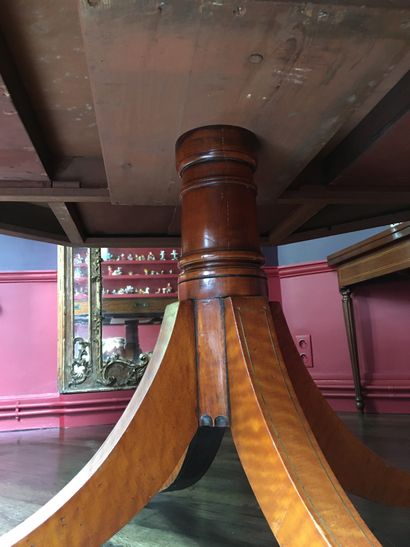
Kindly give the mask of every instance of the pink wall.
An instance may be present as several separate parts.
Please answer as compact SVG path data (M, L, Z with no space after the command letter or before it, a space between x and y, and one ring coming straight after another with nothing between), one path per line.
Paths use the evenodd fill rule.
M5 397L23 393L27 395L56 392L57 321L56 276L55 272L25 272L12 273L0 273L0 329L2 357L0 396Z
M318 385L334 408L338 410L355 410L352 374L336 272L331 270L324 261L276 268L280 281L281 294L284 313L293 336L308 334L311 336L313 365L309 370ZM356 289L354 298L360 365L367 412L410 412L410 352L408 342L408 334L410 330L410 282L406 281L369 284Z
M65 427L115 422L123 411L132 393L128 391L74 395L59 395L57 388L57 300L56 275L55 271L27 272L0 272L0 346L2 350L0 393L0 430L25 429L43 427ZM293 336L308 334L312 337L313 367L309 369L313 377L334 408L340 410L355 410L353 383L336 273L329 268L324 261L290 266L267 268L270 300L281 300ZM397 281L366 286L356 290L355 304L360 362L368 412L410 412L410 352L408 342L410 327L410 281ZM144 351L152 351L160 326L140 326L140 343Z
M44 427L64 427L108 423L115 423L125 408L132 394L132 390L70 395L59 395L57 387L57 280L55 271L22 271L18 272L0 272L0 345L2 352L2 361L0 369L0 430L26 429ZM151 351L154 346L159 326L142 326L140 333L140 343L144 351Z

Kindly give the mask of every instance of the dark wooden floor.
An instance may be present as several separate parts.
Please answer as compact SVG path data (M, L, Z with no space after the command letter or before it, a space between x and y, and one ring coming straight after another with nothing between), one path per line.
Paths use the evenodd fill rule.
M217 459L207 474L196 486L180 492L158 494L141 513L104 545L107 547L131 546L152 547L187 547L272 546L276 544L254 498L237 458L230 435L227 433ZM44 430L0 434L0 533L4 532L25 518L46 501L75 474L99 446L111 429L107 426L99 426L65 430ZM370 416L343 415L343 420L372 448L394 464L410 470L410 416ZM351 498L365 520L384 546L406 547L410 545L410 510L385 507L356 497Z

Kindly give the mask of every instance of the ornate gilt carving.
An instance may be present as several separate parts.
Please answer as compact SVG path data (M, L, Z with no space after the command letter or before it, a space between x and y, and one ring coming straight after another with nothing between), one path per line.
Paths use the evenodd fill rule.
M59 297L59 378L60 392L71 392L102 391L113 389L124 389L136 387L140 381L149 361L150 354L144 353L134 360L125 358L124 353L113 351L103 354L103 325L102 292L101 257L100 249L87 249L87 257L83 262L77 257L85 250L59 247L58 279ZM80 278L85 285L79 297L75 287Z
M145 353L139 356L139 362L137 363L123 358L118 354L114 355L109 359L102 363L97 381L104 385L114 387L129 387L136 386L140 381L148 364L151 354Z
M90 344L81 337L76 337L73 342L74 352L78 352L77 353L69 369L69 375L70 379L69 383L69 387L81 384L92 374L92 363L90 359L90 351L89 353Z

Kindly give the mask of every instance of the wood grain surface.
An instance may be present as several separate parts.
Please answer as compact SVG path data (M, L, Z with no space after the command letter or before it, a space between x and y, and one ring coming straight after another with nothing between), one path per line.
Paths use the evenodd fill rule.
M189 302L168 306L158 342L145 375L123 415L101 448L77 476L41 509L0 539L2 547L13 545L36 547L72 546L85 547L100 545L130 520L135 513L147 504L152 495L159 491L182 457L197 429L196 408L196 378L194 360L194 332L192 306Z
M408 11L353 2L306 3L297 1L279 2L250 1L243 6L232 0L221 2L183 0L161 3L126 0L119 2L111 0L80 0L79 11L100 139L113 203L134 204L176 204L178 190L174 165L172 145L180 134L195 127L218 123L245 126L259 136L264 144L257 179L260 203L271 203L325 144L358 117L362 118L386 92L386 81L396 83L409 68L408 29L403 23Z
M345 489L352 493L380 503L396 506L410 506L410 473L387 464L384 460L364 445L341 421L321 394L303 363L295 347L280 306L276 303L270 303L273 327L277 337L278 350L282 356L283 362L299 403L320 447L324 454L333 472Z
M242 464L263 512L276 538L282 546L340 545L344 547L380 545L357 512L335 477L320 448L304 415L287 372L267 300L263 298L237 298L227 299L226 319L228 364L233 438Z
M258 141L252 133L242 127L221 125L213 125L195 129L186 133L179 138L176 145L176 163L178 172L182 179L181 196L182 257L179 264L181 271L178 282L179 299L202 299L236 295L267 295L266 277L261 268L264 258L260 249L256 210L256 186L253 180L253 172L256 166Z
M206 300L199 300L195 302L196 333L197 363L198 387L198 414L200 420L211 421L205 425L219 424L225 427L229 425L229 404L228 399L225 342L223 300L215 298Z

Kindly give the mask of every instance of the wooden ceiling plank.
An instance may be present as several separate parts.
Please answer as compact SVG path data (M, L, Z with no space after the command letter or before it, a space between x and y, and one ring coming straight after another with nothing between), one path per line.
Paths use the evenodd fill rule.
M68 238L71 244L80 245L84 245L85 237L84 229L80 218L74 204L66 203L60 203L52 202L48 204L55 215Z
M92 100L78 14L77 0L54 2L50 0L33 1L21 0L0 0L0 28L24 83L52 155L57 159L72 157L99 157L101 153Z
M30 152L34 159L38 158L37 167L33 165L37 175L43 175L43 178L52 177L54 162L41 130L37 117L31 103L30 97L25 88L18 71L14 63L10 52L2 34L0 32L0 72L1 78L0 82L3 92L3 102L8 97L10 104L10 113L15 110L21 123L21 127L15 129L20 131L22 139L26 139L33 146L33 150L26 150L26 152ZM1 175L1 165L0 167L0 177ZM6 112L3 108L3 114Z
M0 180L0 188L12 189L12 188L16 189L27 188L51 188L52 184L50 180L45 181L41 180L24 180L26 181L18 180Z
M5 187L0 185L0 202L37 202L41 203L84 202L109 202L110 200L107 188L78 188L74 187L62 188L21 187Z
M284 239L281 243L286 244L335 235L344 233L387 225L402 222L406 222L410 220L410 207L408 209L384 215L374 216L332 226L327 226L310 230L303 230L293 233Z
M410 188L400 187L359 187L348 187L330 186L324 187L320 185L306 185L297 190L289 190L283 193L278 200L279 203L297 203L320 202L324 205L335 204L369 204L398 203L396 204L410 203Z
M316 214L325 206L330 203L403 203L409 200L409 193L404 189L387 189L383 196L383 190L369 190L367 194L359 188L342 189L337 187L337 178L352 164L400 120L409 111L410 103L410 72L408 72L382 100L336 148L326 159L317 166L317 171L322 173L321 182L323 186L317 186L312 189L303 184L303 174L299 176L292 188L298 188L282 193L283 203L287 203L292 200L306 204L298 207L295 212L278 225L273 227L269 235L270 241L278 243L285 239L289 240L289 236ZM315 170L314 161L305 169L308 174Z
M281 243L300 226L304 224L308 220L321 210L321 205L315 202L313 203L301 204L278 225L271 230L269 234L269 242L276 245Z
M321 184L330 184L338 177L356 160L369 148L401 119L410 109L410 71L408 71L405 76L401 79L344 140L325 159L323 163L324 178Z
M90 236L85 239L85 245L91 247L143 247L159 248L170 247L179 248L181 245L181 241L180 237L172 237L160 234L157 236L128 236L106 237L100 237Z
M4 235L28 239L50 243L65 245L68 243L68 238L63 236L59 237L54 233L39 229L35 228L27 227L23 227L19 225L8 223L0 222L0 233Z
M119 3L80 0L80 15L99 130L113 204L175 205L178 188L175 175L173 145L180 133L201 125L224 123L241 125L255 132L263 143L257 176L259 203L270 203L285 190L300 171L342 127L353 111L360 110L370 96L390 77L392 86L407 70L410 53L406 46L406 31L400 27L403 15L393 8L376 7L364 10L356 5L328 5L325 15L319 6L300 2L252 2L239 12L233 2L208 3L179 0L176 5L145 9L137 2L129 0ZM394 64L394 78L388 68Z

